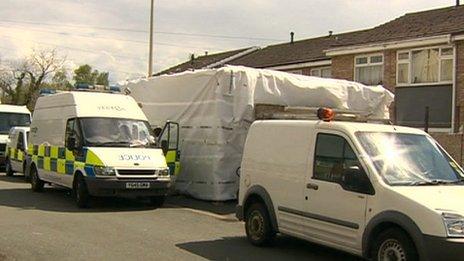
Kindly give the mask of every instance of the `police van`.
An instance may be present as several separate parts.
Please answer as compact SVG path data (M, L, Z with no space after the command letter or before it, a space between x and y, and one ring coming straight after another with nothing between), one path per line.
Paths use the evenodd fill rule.
M35 107L30 133L28 149L28 165L27 170L31 180L32 190L38 192L43 190L45 182L73 189L75 196L76 202L79 207L87 207L92 196L122 196L144 198L148 198L153 205L162 206L171 184L170 172L164 154L168 149L157 145L151 129L146 117L136 102L128 95L108 93L77 91L60 93L39 97ZM163 146L167 146L169 142L163 142Z
M8 141L8 136L11 128L17 126L29 126L31 122L31 114L29 110L28 110L26 106L20 106L12 105L0 104L0 168L3 169L7 166L5 165L6 161L6 145Z
M248 132L242 161L237 216L240 220L245 220L245 228L249 241L255 245L265 245L272 241L277 233L289 235L358 255L370 260L463 260L464 252L464 171L434 139L422 130L385 124L341 120L334 120L334 111L321 108L315 120L264 120L254 122Z
M6 148L6 156L5 171L7 176L13 176L15 172L25 173L26 161L25 161L27 150L27 142L29 134L30 128L28 127L13 127L10 131L9 137Z

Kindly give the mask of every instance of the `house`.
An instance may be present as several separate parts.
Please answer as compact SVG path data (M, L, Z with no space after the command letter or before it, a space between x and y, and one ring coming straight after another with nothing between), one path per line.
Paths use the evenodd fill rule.
M330 34L320 37L298 41L294 41L293 33L289 42L269 46L251 51L244 55L228 55L226 60L219 63L216 60L202 67L228 64L279 70L294 73L324 77L329 77L361 82L368 85L381 85L395 93L395 102L391 109L391 116L396 124L427 129L459 162L464 162L464 76L464 5L457 5L448 7L406 14L398 18L370 29L340 34Z
M259 47L249 47L251 48L246 48L224 52L212 54L206 54L202 56L196 57L192 55L190 60L157 73L155 76L166 74L170 74L177 73L189 70L194 70L206 68L216 68L221 67L233 60L249 54L258 50L259 50Z
M338 40L325 50L325 54L331 58L332 77L337 78L357 81L370 85L380 84L395 93L395 102L392 116L396 124L428 129L432 134L458 161L463 162L463 148L464 98L464 6L459 5L444 8L407 14L394 20L365 31L354 37L346 37Z
M291 35L290 41L286 43L271 45L257 51L229 62L228 64L235 65L242 65L250 67L271 69L289 72L298 74L309 75L328 78L332 77L331 64L331 58L325 54L325 50L340 39L351 38L363 33L365 31L357 31L348 33L333 35L330 32L329 35L305 40L295 41L293 33Z

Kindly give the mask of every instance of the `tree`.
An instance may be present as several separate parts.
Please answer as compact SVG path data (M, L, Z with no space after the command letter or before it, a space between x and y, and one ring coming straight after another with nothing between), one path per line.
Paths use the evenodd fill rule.
M74 72L73 80L77 83L95 85L95 84L108 86L109 84L109 73L107 72L100 72L97 70L93 70L91 66L87 64L78 67Z
M32 54L24 59L9 62L3 65L2 73L0 75L0 87L2 90L2 102L4 102L21 105L27 105L29 109L33 109L36 100L39 94L39 90L45 85L50 82L59 71L65 71L64 65L66 58L59 55L55 49L51 50L41 49L43 50L33 50Z
M61 90L71 90L73 86L72 85L69 80L69 74L67 69L66 68L62 68L54 73L54 74L50 81L44 84L43 87L52 89Z
M109 73L107 72L101 72L97 77L96 82L98 85L102 85L107 86L109 85Z

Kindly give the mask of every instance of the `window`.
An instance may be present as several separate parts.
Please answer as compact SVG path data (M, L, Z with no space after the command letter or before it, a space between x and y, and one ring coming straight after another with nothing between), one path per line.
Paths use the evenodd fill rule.
M443 85L437 84L439 85L421 86L415 86L399 88L395 89L395 94L396 120L399 125L422 128L426 125L425 120L426 112L426 108L428 108L428 126L431 128L437 128L444 129L451 128L452 116L452 109L453 89L451 84Z
M453 76L453 56L454 52L453 48L447 47L440 48L436 47L437 48L417 49L397 52L397 82L399 85L403 84L415 84L438 83L451 83Z
M317 139L315 159L314 169L314 173L313 177L316 179L337 183L342 183L342 176L345 170L355 166L360 167L360 165L355 154L346 140L342 137L330 134L318 134Z
M322 67L320 68L315 68L311 69L310 74L312 76L320 77L325 78L331 78L332 76L331 71L331 67Z
M17 149L22 150L26 149L25 148L24 143L24 134L20 132L18 134Z
M82 145L82 137L79 126L79 123L77 119L72 119L68 120L66 128L65 142L67 143L69 137L74 137L76 141L75 146L76 148L80 148Z
M382 84L383 78L383 55L379 54L364 56L360 56L355 58L355 81L360 82L367 85L377 85Z
M302 75L303 73L303 71L301 70L290 70L285 72L295 74Z

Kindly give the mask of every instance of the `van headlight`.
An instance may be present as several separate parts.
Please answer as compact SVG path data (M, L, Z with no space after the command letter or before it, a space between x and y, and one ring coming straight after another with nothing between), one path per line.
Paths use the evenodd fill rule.
M169 168L167 168L165 169L159 170L158 172L158 176L169 176L170 174Z
M111 176L115 176L116 174L115 169L111 167L94 166L94 171L96 176L104 176L106 177Z
M458 214L448 213L443 213L442 216L444 222L448 237L464 237L464 217Z

